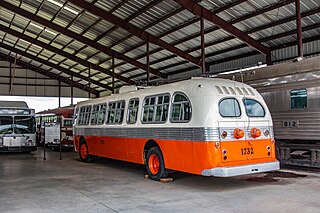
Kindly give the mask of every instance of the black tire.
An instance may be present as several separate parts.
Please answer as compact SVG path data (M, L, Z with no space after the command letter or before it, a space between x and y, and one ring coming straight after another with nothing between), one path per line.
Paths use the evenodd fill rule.
M146 160L145 165L146 163L146 169L150 179L158 181L162 178L164 178L168 176L164 163L164 159L161 151L159 147L153 147L149 149L146 156ZM158 166L155 167L157 168L153 168L154 162L154 160L158 161Z
M92 162L93 158L92 157L89 153L88 147L86 142L84 142L86 141L82 139L80 142L79 149L79 156L81 161L88 163ZM85 151L84 149L85 147Z

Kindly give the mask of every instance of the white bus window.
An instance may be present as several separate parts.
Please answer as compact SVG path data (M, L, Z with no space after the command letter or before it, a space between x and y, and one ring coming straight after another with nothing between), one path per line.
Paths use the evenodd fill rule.
M127 116L127 122L128 124L132 124L136 123L137 119L138 109L139 103L139 99L135 98L136 99L131 99L129 102Z
M184 94L180 93L176 93L173 98L171 116L171 122L189 122L191 118L192 112L191 104L188 98Z
M163 95L165 96L158 96L156 107L156 113L155 122L164 122L166 121L168 116L169 102L169 96L167 95Z
M257 101L253 99L244 99L243 101L245 106L246 112L248 117L264 117L265 115L265 111L262 105Z
M90 116L91 112L91 106L84 106L80 108L79 117L79 123L77 124L82 125L88 125L89 123Z
M143 108L143 113L142 122L145 123L163 123L167 120L168 114L170 96L167 94L162 94L164 95L159 95L145 98Z
M233 98L228 98L221 100L219 104L219 111L221 116L224 117L239 117L241 114L240 108L239 104L237 100Z
M123 120L124 115L125 101L119 101L115 102L109 103L108 113L107 124L121 124Z
M99 109L100 106L98 105L94 105L93 108L91 116L91 122L89 123L93 124L97 124Z
M291 101L291 109L302 109L307 108L307 90L305 89L300 89L298 90L292 90L290 91Z
M154 103L155 103L153 100L153 104L151 104L151 97L146 97L148 98L145 98L143 109L143 117L142 121L145 123L148 122L152 122L153 118L154 110ZM152 98L154 101L154 97Z
M102 124L105 122L106 110L107 107L106 104L102 104L104 105L100 105L99 110L99 112L97 118L97 124L101 125Z

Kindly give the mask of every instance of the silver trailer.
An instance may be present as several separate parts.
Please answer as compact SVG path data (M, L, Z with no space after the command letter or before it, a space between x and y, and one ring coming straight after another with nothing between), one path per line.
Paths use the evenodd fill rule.
M273 119L274 131L276 141L278 158L282 163L290 165L296 165L320 168L320 57L288 63L270 66L245 73L240 77L236 76L237 80L242 80L246 83L256 88L261 94L267 103Z

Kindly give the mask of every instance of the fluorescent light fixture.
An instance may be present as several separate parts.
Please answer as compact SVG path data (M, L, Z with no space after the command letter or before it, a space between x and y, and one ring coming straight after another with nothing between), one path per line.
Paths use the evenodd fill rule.
M62 7L65 9L66 10L76 15L78 15L78 12L74 10L69 7L65 6L63 7L63 4L58 2L54 0L48 0L49 2L57 6Z
M31 22L30 25L31 25L39 29L43 30L44 28L38 25ZM46 29L45 30L45 31L55 36L58 35L56 33L50 30Z
M53 0L48 0L49 2L56 5L57 6L61 7L64 5L61 3L57 2Z
M30 25L31 25L37 28L42 30L44 28L40 26L31 22Z
M70 8L65 6L64 9L76 15L80 14L76 11Z
M57 35L57 34L50 30L45 29L45 31L55 36Z

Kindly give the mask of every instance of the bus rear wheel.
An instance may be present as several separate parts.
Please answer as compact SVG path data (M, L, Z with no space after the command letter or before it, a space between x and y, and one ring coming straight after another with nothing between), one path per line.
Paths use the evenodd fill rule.
M164 178L168 175L164 165L164 159L161 152L159 147L153 147L148 150L146 158L146 169L150 179L158 181L162 178Z
M79 152L79 154L81 161L89 163L90 162L92 162L92 158L91 155L89 155L88 147L85 141L83 139L80 143Z

